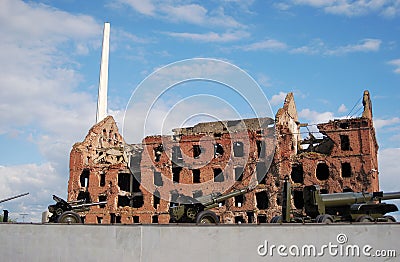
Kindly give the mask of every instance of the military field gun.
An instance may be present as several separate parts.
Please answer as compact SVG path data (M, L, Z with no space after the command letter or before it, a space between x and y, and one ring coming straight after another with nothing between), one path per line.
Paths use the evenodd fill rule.
M0 204L1 203L15 199L20 197L25 196L29 194L29 192L25 193L14 196L4 199L0 200ZM9 214L8 210L5 210L3 211L4 213L2 222L8 222L8 214Z
M219 202L220 203L230 198L247 193L251 189L247 188L244 188L239 190L235 190L229 193L225 194L217 193L213 193L208 195L195 198L183 195L179 195L176 200L171 206L169 210L170 218L170 222L175 223L199 223L197 224L215 223L215 224L219 223L219 219L215 213L209 209L219 206Z
M90 206L101 205L105 205L108 201L85 203L85 200L80 200L68 202L61 198L57 196L53 195L53 198L56 204L50 205L48 207L49 212L53 214L49 218L49 222L56 223L82 223L81 218L77 212L83 212L89 210Z
M277 216L271 219L271 223L288 222L306 222L323 223L346 222L396 222L395 217L385 214L399 210L395 204L384 203L380 202L383 200L400 199L400 192L395 192L387 193L379 192L367 193L363 192L359 193L353 192L336 193L330 194L321 194L319 186L315 185L309 186L305 186L303 190L304 210L306 216L302 217L292 217L290 212L291 206L291 185L287 178L285 178L283 193L282 210L282 216Z

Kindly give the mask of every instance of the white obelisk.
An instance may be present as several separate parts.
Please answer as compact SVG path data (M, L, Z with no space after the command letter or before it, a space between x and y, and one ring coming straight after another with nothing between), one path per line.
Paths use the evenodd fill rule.
M104 23L103 39L102 46L102 50L100 70L99 86L98 93L98 101L97 108L96 123L98 123L104 119L107 115L107 103L108 81L108 73L109 53L109 49L110 27L110 23L106 22L108 23Z

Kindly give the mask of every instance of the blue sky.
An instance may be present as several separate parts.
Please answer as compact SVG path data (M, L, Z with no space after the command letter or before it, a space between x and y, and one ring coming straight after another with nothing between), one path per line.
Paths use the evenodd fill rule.
M103 22L111 22L111 44L109 78L109 112L121 124L124 110L133 91L146 76L162 66L184 59L203 57L220 59L240 67L258 82L270 102L274 113L281 106L286 93L294 92L301 122L316 123L347 116L361 97L364 90L369 90L372 96L374 119L379 145L379 169L382 189L392 191L399 190L396 164L400 156L400 109L399 105L400 63L400 0L330 1L312 0L262 1L227 0L215 1L200 1L110 0L106 1L50 0L36 1L0 0L0 63L1 67L0 84L0 199L24 192L30 192L30 196L0 204L0 209L9 209L13 218L21 220L20 213L29 213L25 221L39 221L41 212L52 202L51 195L56 194L66 198L68 176L69 152L73 144L82 140L95 121L95 117ZM161 109L168 110L167 96ZM182 90L168 95L183 95Z

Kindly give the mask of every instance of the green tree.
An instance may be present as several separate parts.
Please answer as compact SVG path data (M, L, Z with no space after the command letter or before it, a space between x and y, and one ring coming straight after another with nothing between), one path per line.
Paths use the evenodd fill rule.
M9 222L16 222L16 220L15 219L11 219L9 216L8 221ZM0 215L0 222L3 222L3 215Z

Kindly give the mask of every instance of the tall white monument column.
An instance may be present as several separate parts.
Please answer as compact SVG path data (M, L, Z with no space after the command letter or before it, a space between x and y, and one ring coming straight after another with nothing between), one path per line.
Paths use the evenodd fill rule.
M105 23L104 26L103 36L102 49L101 61L100 70L99 87L98 92L98 101L97 108L96 123L98 123L104 119L107 115L107 103L108 81L108 74L109 52L109 47L110 27L110 23Z

